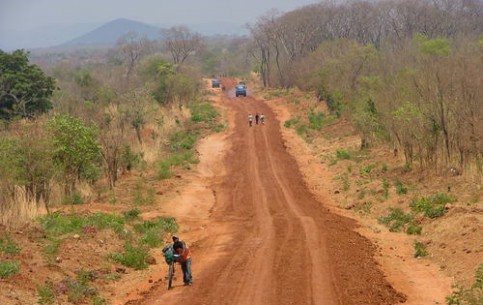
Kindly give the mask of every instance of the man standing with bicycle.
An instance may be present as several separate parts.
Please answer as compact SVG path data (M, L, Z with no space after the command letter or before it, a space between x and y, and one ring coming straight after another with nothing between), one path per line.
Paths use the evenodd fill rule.
M179 239L180 238L176 235L172 235L173 244L173 248L175 253L179 255L179 262L181 265L183 273L183 279L184 285L191 286L192 284L191 261L191 256L189 248L187 247L185 242Z

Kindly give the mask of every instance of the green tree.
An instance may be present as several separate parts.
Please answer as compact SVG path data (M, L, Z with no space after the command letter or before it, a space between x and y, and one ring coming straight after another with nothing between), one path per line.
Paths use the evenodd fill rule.
M55 81L53 78L46 76L38 66L29 64L28 53L23 50L16 50L10 54L0 50L0 119L6 120L10 120L16 117L31 118L37 114L46 112L53 107L50 100L55 88Z
M53 161L64 173L64 181L67 193L71 193L74 189L77 182L83 180L90 182L94 181L98 178L100 171L98 167L101 160L101 148L97 140L99 132L95 125L87 126L78 118L67 115L57 115L48 122L48 128L52 134L53 154Z

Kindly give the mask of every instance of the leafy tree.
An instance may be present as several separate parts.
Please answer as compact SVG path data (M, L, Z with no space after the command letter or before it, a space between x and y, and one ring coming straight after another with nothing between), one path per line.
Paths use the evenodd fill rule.
M38 66L29 64L28 53L23 50L16 50L10 54L0 50L0 119L10 120L16 117L31 118L37 114L46 112L53 107L50 100L55 88L55 81L53 78L46 76Z
M52 162L50 144L43 130L34 124L27 126L17 128L17 135L0 139L0 173L0 189L2 194L0 196L0 202L6 203L14 200L16 192L20 189L25 191L26 199L27 204L38 204L43 199L48 210L49 207L50 185L52 179L55 175L55 169Z
M92 125L90 126L85 125L80 119L67 115L57 115L48 122L49 129L52 134L53 152L53 162L63 170L65 180L66 192L71 193L74 189L76 182L83 180L91 182L95 181L99 175L99 171L98 167L101 160L101 149L97 140L98 132L97 127Z

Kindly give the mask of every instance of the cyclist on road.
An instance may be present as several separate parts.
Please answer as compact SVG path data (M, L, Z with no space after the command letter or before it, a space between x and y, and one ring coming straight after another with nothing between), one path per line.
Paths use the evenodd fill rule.
M172 238L173 242L173 248L175 252L175 253L180 255L179 260L179 262L181 265L183 273L183 279L184 285L192 286L191 259L191 254L189 249L184 241L180 240L178 236L173 234Z

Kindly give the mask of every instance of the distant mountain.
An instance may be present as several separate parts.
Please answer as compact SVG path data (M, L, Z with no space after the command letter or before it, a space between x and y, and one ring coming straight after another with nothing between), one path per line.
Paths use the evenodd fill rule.
M59 46L63 47L107 45L112 45L116 43L120 37L130 32L138 33L142 37L146 36L148 39L155 40L159 39L161 30L162 29L155 26L148 25L140 22L126 19L116 19L101 26L85 34L67 42Z

